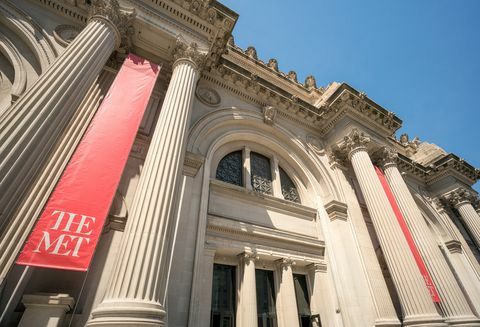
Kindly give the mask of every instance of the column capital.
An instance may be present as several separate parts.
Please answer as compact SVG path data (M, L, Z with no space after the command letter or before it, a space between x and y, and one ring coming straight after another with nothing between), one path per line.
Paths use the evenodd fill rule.
M241 253L237 256L239 259L240 260L248 263L253 262L257 260L259 260L259 258L256 252L246 251Z
M116 36L116 48L119 48L121 44L128 44L128 38L133 32L132 21L136 14L135 11L129 12L122 11L117 0L92 0L89 10L89 20L99 19L102 20L111 26L115 32Z
M380 150L376 152L377 161L378 165L385 169L389 167L396 167L397 165L398 153L392 148L385 146L380 149Z
M206 52L199 49L198 45L194 42L188 44L180 38L176 38L175 45L172 51L174 60L173 67L175 67L178 63L186 61L193 63L197 70L200 71L203 67L205 63L206 56Z
M462 188L457 188L457 189L451 192L444 195L444 199L453 207L456 209L463 204L469 203L471 204L475 202L476 198L476 197L473 193L466 189Z
M353 128L348 135L344 136L343 140L337 145L337 152L339 151L347 155L349 160L355 152L360 151L367 151L367 146L371 140L369 136L362 131L357 130L359 129Z
M282 258L280 259L275 261L276 266L282 269L286 269L285 270L289 267L296 265L296 262L293 260L289 258Z

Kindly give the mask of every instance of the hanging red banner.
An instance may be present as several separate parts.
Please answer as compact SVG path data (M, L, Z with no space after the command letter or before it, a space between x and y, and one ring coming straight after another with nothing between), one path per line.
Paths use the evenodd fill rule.
M83 271L87 270L100 235L138 129L160 70L158 66L140 57L130 54L125 60L112 85L66 168L60 180L54 190L17 260L17 264L44 267Z
M417 248L409 229L399 208L395 198L381 169L377 167L375 167L376 172L393 210L400 226L406 239L410 249L413 255L417 265L424 279L426 286L429 291L433 301L439 303L440 299L438 293L420 254Z

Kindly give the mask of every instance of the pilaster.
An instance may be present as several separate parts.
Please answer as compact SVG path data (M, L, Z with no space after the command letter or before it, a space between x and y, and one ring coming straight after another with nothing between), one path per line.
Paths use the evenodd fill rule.
M251 252L244 252L238 256L239 263L237 273L237 299L236 326L241 327L255 327L258 325L257 318L257 303L256 292L255 269L255 262L258 258L256 254Z
M277 288L277 294L276 307L278 319L278 327L298 327L299 325L295 291L293 277L292 266L296 264L293 260L284 258L276 261L276 272L277 278L276 282Z

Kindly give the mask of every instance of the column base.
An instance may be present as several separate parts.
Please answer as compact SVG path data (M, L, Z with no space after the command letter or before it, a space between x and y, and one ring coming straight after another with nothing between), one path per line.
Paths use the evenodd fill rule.
M154 302L127 300L122 301L106 301L101 303L97 308L92 311L91 317L85 326L125 326L167 326L166 319L166 313L164 307L158 303Z
M466 327L480 326L480 319L474 316L464 316L462 317L457 317L447 318L445 321L449 326Z
M374 326L377 327L397 327L401 326L400 320L393 318L390 319L377 319Z
M423 316L405 317L404 321L403 322L403 326L414 327L426 327L424 326L433 327L444 327L448 326L446 322L445 323L445 319L437 315L432 316L432 315L427 316L426 314L425 316Z

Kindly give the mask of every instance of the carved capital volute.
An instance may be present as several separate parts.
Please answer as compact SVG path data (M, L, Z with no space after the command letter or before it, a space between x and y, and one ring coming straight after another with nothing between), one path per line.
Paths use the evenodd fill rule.
M351 159L352 155L358 151L366 151L367 149L366 147L371 140L369 136L355 128L348 134L348 135L344 137L342 142L337 146L338 150L344 153Z
M398 153L393 149L389 147L382 147L378 153L377 152L378 157L377 161L378 165L385 169L392 166L397 166Z
M129 12L122 11L117 0L92 0L89 9L89 20L93 20L98 19L103 21L110 25L116 34L116 48L119 48L121 45L130 46L130 37L133 33L133 29L132 22L135 16L135 11Z
M259 259L258 255L254 252L248 251L246 251L238 255L240 262L243 262L247 264L247 265Z
M452 192L448 193L445 197L449 204L456 209L462 205L467 203L471 204L475 201L475 197L471 192L467 190L462 188L458 188Z
M283 259L276 260L275 263L280 269L287 270L288 268L293 266L296 265L296 262L293 260L289 258L281 258Z
M205 63L206 56L206 52L200 50L195 42L188 44L179 38L177 38L175 45L173 49L173 57L174 61L173 66L174 67L179 64L186 61L193 64L198 71L202 69Z

